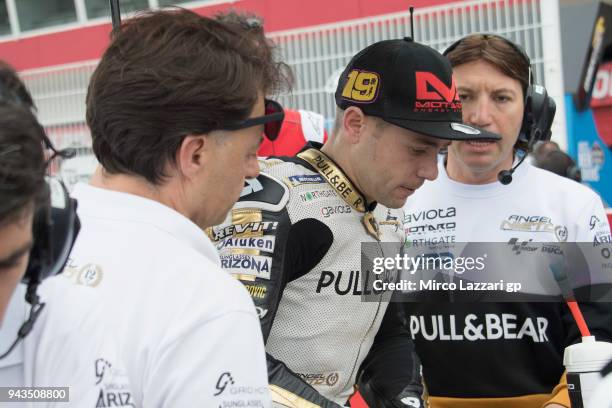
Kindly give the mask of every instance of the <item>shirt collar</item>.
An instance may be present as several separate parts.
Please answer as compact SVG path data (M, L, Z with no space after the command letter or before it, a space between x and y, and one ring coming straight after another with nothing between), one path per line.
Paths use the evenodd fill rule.
M78 213L87 217L102 218L131 222L137 222L151 225L171 235L192 248L219 266L220 260L217 250L201 228L186 217L175 210L159 202L137 195L100 188L80 183L75 186L72 196L78 200Z
M445 165L445 156L440 156L438 163L438 179L433 181L445 186L445 191L449 192L457 196L475 199L484 198L509 194L516 194L517 190L524 185L528 178L527 174L532 166L527 160L517 167L512 176L512 182L508 185L503 185L497 180L491 183L483 184L469 184L456 181L449 177ZM518 158L514 159L513 166L518 163Z

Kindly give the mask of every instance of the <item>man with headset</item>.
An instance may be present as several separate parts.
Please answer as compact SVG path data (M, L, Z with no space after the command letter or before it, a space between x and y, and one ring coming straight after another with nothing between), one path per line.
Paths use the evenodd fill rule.
M108 328L100 314L100 306L89 289L73 287L59 277L45 280L63 269L78 229L75 205L60 184L45 181L47 162L43 146L57 154L34 115L32 99L12 68L0 60L0 386L11 387L0 392L0 407L5 402L12 406L24 406L29 401L37 402L36 406L55 406L56 401L65 401L61 406L80 407L108 406L111 401L117 406L133 406L130 388ZM19 391L18 387L69 387L63 390L42 389L29 397L27 390ZM78 305L70 302L68 298L78 301Z
M535 142L548 139L555 109L544 88L534 84L529 58L517 45L497 35L474 34L461 39L445 52L453 67L463 111L463 122L501 135L501 141L453 142L438 166L439 178L434 182L427 182L404 206L407 245L480 242L609 242L610 234L600 197L584 186L521 161ZM406 303L407 322L423 365L423 376L430 395L430 407L514 407L535 408L570 407L562 360L565 347L579 339L579 334L565 303L449 303L447 298L441 303ZM612 315L607 304L583 304L587 322L599 340L611 339Z

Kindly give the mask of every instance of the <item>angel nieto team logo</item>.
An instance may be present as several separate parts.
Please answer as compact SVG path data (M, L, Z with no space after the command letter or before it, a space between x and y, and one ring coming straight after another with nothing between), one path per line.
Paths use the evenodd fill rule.
M432 72L416 71L416 99L414 109L415 112L436 112L461 111L461 104L456 87L454 76L450 88Z
M374 102L378 94L380 79L379 75L374 72L355 70L348 72L347 81L343 89L342 96L345 99L365 103L369 103Z

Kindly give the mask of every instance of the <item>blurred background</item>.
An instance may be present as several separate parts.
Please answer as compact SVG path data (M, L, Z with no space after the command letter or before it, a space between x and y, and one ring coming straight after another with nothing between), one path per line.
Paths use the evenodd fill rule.
M176 5L207 15L230 9L252 12L263 18L266 32L279 46L283 59L292 66L296 75L296 83L291 94L278 96L281 103L287 107L310 110L323 114L329 130L335 110L333 95L339 74L352 55L372 42L411 35L408 6L414 6L414 38L441 51L460 37L473 32L488 32L500 34L522 45L531 59L537 83L544 85L557 104L557 113L553 130L553 140L576 161L582 173L582 180L600 194L606 205L612 205L612 19L612 1L578 0L485 0L465 1L431 0L245 0L239 1L217 0L187 1L173 0L120 0L123 19L140 10ZM91 152L89 132L85 123L85 98L88 80L108 42L111 28L108 0L0 0L0 57L18 70L32 93L38 108L39 118L58 147L75 147L78 152L76 157L56 164L53 170L60 173L69 185L88 178L97 163Z

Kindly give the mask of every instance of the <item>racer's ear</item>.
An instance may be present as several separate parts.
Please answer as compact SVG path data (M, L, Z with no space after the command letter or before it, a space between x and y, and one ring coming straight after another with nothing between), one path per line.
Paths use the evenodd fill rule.
M188 135L182 141L176 154L176 163L177 171L189 179L193 178L193 176L202 171L210 157L214 152L212 148L215 141L213 135Z
M362 135L365 124L365 116L361 109L354 106L350 106L344 111L342 124L343 128L343 132L345 137L348 142L353 144L358 143Z

